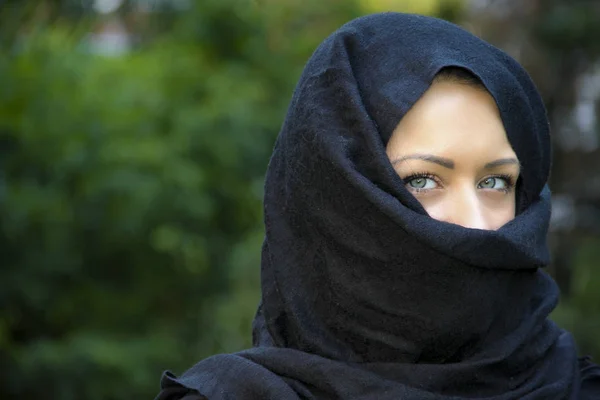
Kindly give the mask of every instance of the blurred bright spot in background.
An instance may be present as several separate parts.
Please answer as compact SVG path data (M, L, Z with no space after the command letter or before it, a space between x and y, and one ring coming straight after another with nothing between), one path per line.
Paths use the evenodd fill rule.
M463 0L359 0L359 2L366 13L392 11L412 13L432 15L436 14L440 9L440 7L461 7L465 1Z
M123 4L124 0L94 0L93 7L94 11L100 14L108 14L117 11L119 7Z

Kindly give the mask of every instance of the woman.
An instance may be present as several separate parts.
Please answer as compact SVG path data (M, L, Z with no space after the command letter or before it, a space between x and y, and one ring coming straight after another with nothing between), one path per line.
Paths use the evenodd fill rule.
M265 238L262 257L262 299L254 323L254 348L238 353L207 358L179 377L165 373L159 399L467 399L600 399L600 371L587 359L578 359L572 336L547 319L559 299L557 285L541 268L550 263L546 240L550 210L550 194L546 184L550 167L550 139L544 104L525 70L509 56L449 22L422 16L387 13L362 17L343 26L316 50L301 76L269 165L265 185Z

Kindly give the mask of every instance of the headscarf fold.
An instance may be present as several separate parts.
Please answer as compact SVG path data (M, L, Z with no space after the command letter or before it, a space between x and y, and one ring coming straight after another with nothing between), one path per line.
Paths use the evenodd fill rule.
M526 71L511 57L452 23L429 17L396 13L367 15L347 23L323 42L309 60L298 83L267 170L264 204L266 234L262 251L262 299L254 323L254 348L238 353L208 357L178 378L167 372L162 379L163 389L186 388L206 396L209 400L240 399L512 399L579 399L581 382L576 349L572 337L547 318L558 302L558 287L542 269L550 262L546 239L550 214L550 191L546 185L551 163L548 121L542 100ZM471 229L432 219L407 189L386 156L385 147L399 121L430 86L437 73L445 67L460 67L478 77L496 101L509 141L522 165L516 218L496 231Z

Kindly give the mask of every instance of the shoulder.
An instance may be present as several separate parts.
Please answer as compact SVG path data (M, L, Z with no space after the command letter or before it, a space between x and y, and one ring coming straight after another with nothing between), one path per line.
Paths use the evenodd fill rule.
M160 384L161 390L154 400L208 400L199 391L193 388L187 387L178 382L177 378L171 371L165 371L162 376Z
M579 358L579 366L581 377L581 393L580 400L592 399L596 399L600 398L600 366L593 363L591 357L590 356Z
M181 387L170 387L162 390L154 400L208 400L206 397L200 394L196 391Z

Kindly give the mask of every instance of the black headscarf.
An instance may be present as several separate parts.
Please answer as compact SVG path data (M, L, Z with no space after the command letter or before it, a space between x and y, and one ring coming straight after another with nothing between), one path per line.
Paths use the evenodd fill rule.
M550 167L550 142L547 116L540 96L525 70L509 56L452 23L424 16L388 13L361 17L341 27L317 48L300 78L266 173L264 208L266 232L262 256L262 300L254 324L254 348L239 353L214 356L202 361L178 378L167 372L163 377L161 399L176 399L187 393L199 393L211 400L234 399L523 399L577 399L582 396L580 370L573 338L547 318L558 302L558 288L552 279L540 269L550 262L546 239L550 213L550 194L546 185ZM436 74L445 67L462 67L478 77L496 101L509 140L522 166L517 217L497 231L470 229L432 219L407 189L386 157L385 146L398 122L430 86Z

